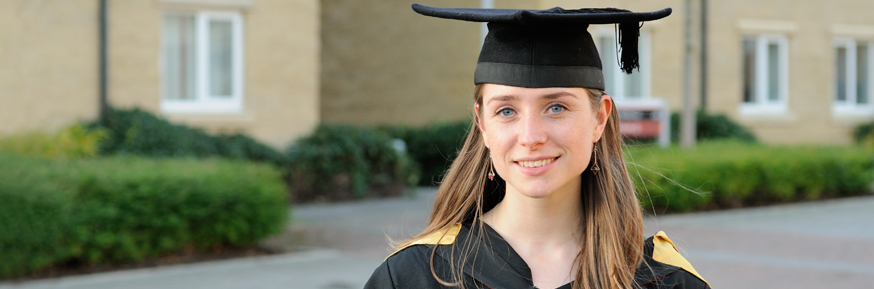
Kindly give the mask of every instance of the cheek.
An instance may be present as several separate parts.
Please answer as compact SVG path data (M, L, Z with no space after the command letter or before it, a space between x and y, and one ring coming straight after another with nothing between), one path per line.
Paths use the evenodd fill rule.
M589 147L594 140L593 138L595 134L597 122L594 117L586 116L573 121L572 124L561 126L557 131L556 136L571 140L576 143L577 146L588 143Z
M492 126L487 128L488 133L484 133L484 140L488 149L492 151L502 151L506 150L505 146L510 145L511 141L510 142L509 137L506 133L506 130L495 126Z

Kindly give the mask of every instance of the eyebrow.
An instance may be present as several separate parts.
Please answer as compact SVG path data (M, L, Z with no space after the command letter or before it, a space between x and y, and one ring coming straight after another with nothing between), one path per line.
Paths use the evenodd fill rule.
M548 94L543 96L543 98L552 100L553 99L557 99L564 96L569 96L575 98L579 98L574 94L566 92L556 92L558 93Z
M566 92L558 92L556 93L547 94L540 97L542 98L552 100L567 96L575 98L579 98L574 94ZM501 95L490 98L486 104L488 104L494 101L509 101L516 100L519 98L515 95Z
M499 95L501 96L497 96L490 98L486 104L487 105L493 101L509 101L518 99L518 97L514 95Z

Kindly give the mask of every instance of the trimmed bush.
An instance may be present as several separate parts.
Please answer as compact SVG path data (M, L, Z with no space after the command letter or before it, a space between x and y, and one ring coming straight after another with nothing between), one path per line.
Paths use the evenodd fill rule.
M384 133L375 129L345 125L320 125L314 133L295 142L289 149L292 188L295 201L300 201L358 199L375 195L398 195L404 186L416 184L418 175L417 170L411 160L392 146L391 139Z
M869 122L860 124L855 127L852 132L854 141L859 144L870 149L870 148L874 148L874 122Z
M43 132L32 132L24 134L6 136L0 139L0 152L55 158L67 158L96 156L98 152L98 145L107 135L106 131L101 129L88 129L84 126L80 124L75 124L66 127L54 134L50 134Z
M152 160L135 157L122 157L62 160L38 159L0 154L0 217L3 221L0 234L0 278L19 276L56 264L69 262L91 264L131 262L183 250L202 250L225 246L245 246L281 230L288 217L286 192L278 171L273 166L226 160L164 159Z
M161 157L183 157L187 156L204 157L221 157L235 159L269 162L278 165L284 165L286 161L285 156L281 153L244 135L210 135L201 130L173 124L150 113L136 108L131 109L112 109L102 121L89 125L95 128L105 128L108 132L108 137L100 143L100 153L106 155L119 153Z
M716 142L701 142L695 149L685 150L675 148L661 149L650 146L629 146L626 151L629 172L641 197L641 201L645 209L660 212L679 212L708 209L725 208L859 195L870 192L870 187L874 178L874 153L857 147L804 147L768 146L731 141Z
M724 115L719 114L713 115L699 110L696 114L696 139L701 140L732 139L753 143L757 141L756 137L748 130L739 124L733 121ZM672 113L670 118L671 138L673 142L678 142L680 135L680 113Z
M461 148L471 125L470 119L464 121L437 123L422 127L409 127L381 128L394 138L402 139L406 144L408 155L421 167L422 175L418 184L424 186L433 186L438 184Z

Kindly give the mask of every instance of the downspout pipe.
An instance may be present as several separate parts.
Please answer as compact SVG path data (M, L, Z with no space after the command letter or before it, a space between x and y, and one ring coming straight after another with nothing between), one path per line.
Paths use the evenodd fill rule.
M109 108L107 97L107 83L108 73L107 69L108 65L107 48L107 0L99 0L99 6L98 18L99 28L98 38L99 56L99 82L98 86L99 100L99 116L101 122L105 121Z
M700 38L700 106L700 111L707 112L707 81L708 75L707 64L707 28L708 16L707 4L708 0L701 0L701 13L700 17L701 21Z

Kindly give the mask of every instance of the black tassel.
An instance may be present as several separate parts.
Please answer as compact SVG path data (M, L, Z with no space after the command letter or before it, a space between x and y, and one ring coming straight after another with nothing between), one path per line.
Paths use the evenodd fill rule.
M626 74L631 74L634 69L639 67L638 40L640 27L638 22L631 22L627 23L619 23L619 32L618 39L620 47L621 56L620 61L621 68Z

